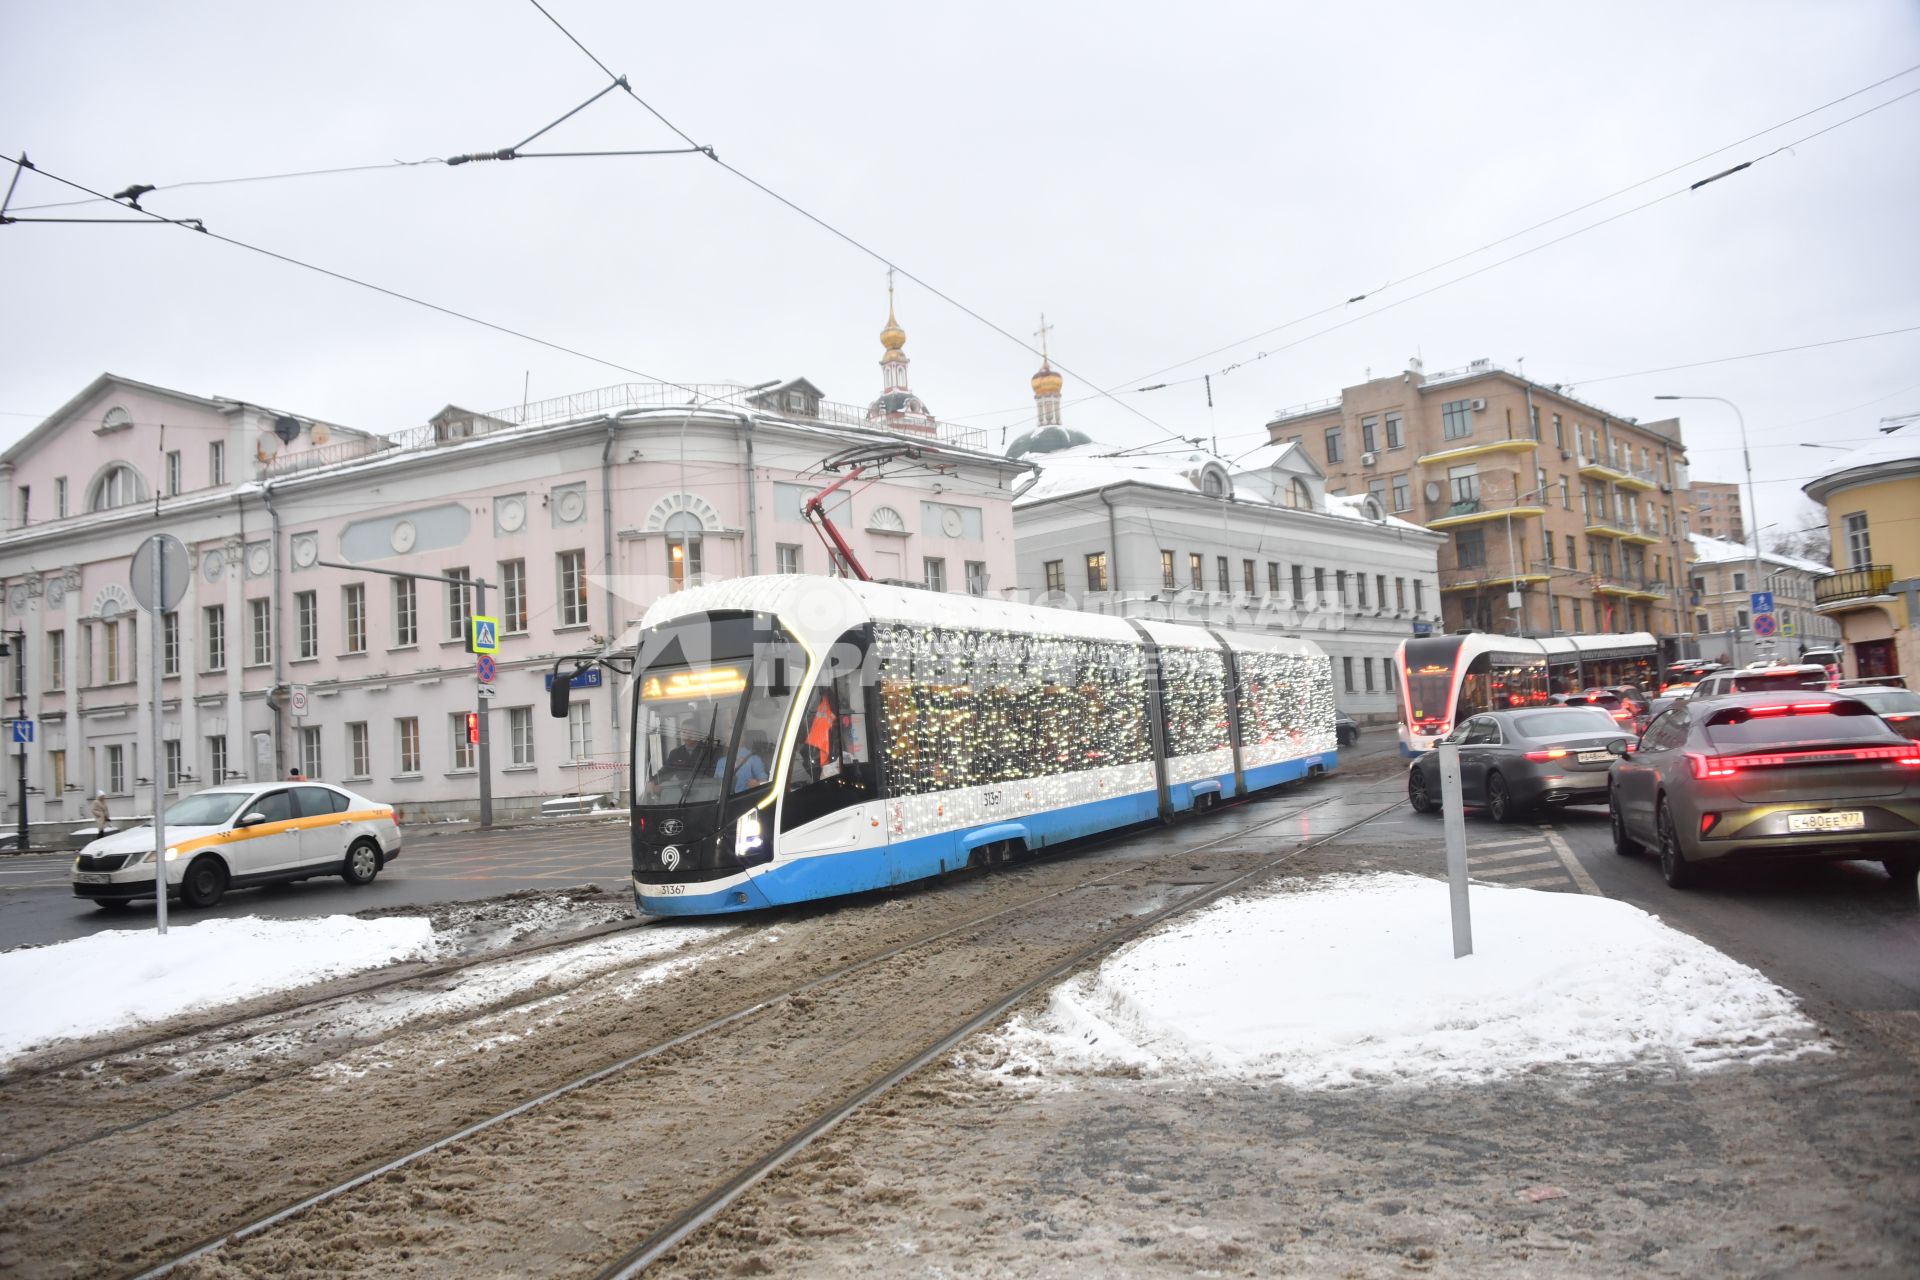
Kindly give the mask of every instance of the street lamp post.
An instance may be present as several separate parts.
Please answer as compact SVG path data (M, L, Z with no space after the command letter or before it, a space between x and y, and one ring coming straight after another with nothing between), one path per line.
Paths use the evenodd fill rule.
M1506 514L1505 520L1509 558L1510 581L1509 586L1509 597L1520 595L1519 572L1513 530L1513 507L1517 507L1524 499L1541 497L1549 486L1537 486L1532 490L1516 495ZM1525 601L1523 596L1519 606L1508 606L1513 609L1517 625L1517 634L1524 639L1528 634ZM1549 613L1549 629L1552 629L1552 619Z
M1752 552L1752 572L1750 576L1751 590L1758 590L1762 575L1762 559L1757 510L1750 454L1744 423L1744 416L1734 402L1723 397L1713 396L1664 394L1653 396L1657 400L1690 400L1711 401L1727 405L1735 414L1740 436L1748 502L1747 523L1751 532ZM1750 610L1749 623L1750 631L1753 618Z

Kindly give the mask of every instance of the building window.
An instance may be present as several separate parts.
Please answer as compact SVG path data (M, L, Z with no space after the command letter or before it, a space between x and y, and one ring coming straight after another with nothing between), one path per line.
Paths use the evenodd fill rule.
M586 760L591 754L592 740L591 703L575 702L569 705L568 723L569 757L574 762Z
M324 777L322 758L322 729L318 726L301 726L299 740L299 773L307 779L319 779Z
M1191 588L1195 590L1204 590L1204 563L1203 556L1198 553L1189 553L1189 580Z
M205 662L205 670L210 673L224 671L227 665L224 620L224 606L207 606L203 610L203 622Z
M452 751L451 756L451 771L458 772L475 770L477 746L469 737L468 715L474 713L460 712L449 715Z
M1424 580L1416 579L1413 582L1413 590L1414 608L1417 613L1425 611L1424 596Z
M367 640L365 586L359 583L342 586L342 608L344 623L344 651L349 654L361 654L366 652Z
M1484 531L1478 528L1457 530L1455 534L1455 544L1456 564L1461 567L1478 567L1486 565L1486 555Z
M319 624L317 604L317 591L303 591L295 593L297 636L297 658L312 659L318 656L318 632Z
M66 751L62 749L52 749L47 752L50 778L50 797L62 797L67 789Z
M530 706L508 708L509 763L511 767L527 767L535 764L533 727L533 710Z
M1295 563L1291 568L1291 600L1296 606L1302 603L1306 597L1304 582L1304 566Z
M1403 448L1402 416L1398 413L1388 413L1385 420L1386 438L1386 445L1389 450Z
M1578 560L1576 539L1574 535L1565 535L1566 567L1571 568L1577 568Z
M472 615L471 571L465 567L447 568L443 576L453 580L443 584L447 632L446 638L451 641L464 641L469 633Z
M168 611L162 614L162 674L167 677L180 675L180 633L178 612Z
M1177 585L1175 567L1175 552L1169 549L1161 549L1160 554L1160 559L1163 587L1170 590L1175 589Z
M226 735L210 735L207 739L209 774L207 781L210 786L222 785L226 782L228 775L228 760Z
M1335 587L1336 599L1343 609L1347 603L1347 589L1348 573L1344 570L1335 570Z
M1103 551L1089 554L1085 557L1088 592L1104 592L1108 590L1107 553Z
M132 467L125 464L118 464L113 466L96 481L89 498L89 510L97 512L125 506L139 501L141 497L138 473Z
M422 771L419 724L418 717L403 717L396 720L396 730L398 754L398 773L403 776L419 775Z
M690 585L698 585L702 572L703 552L701 539L687 537L677 539L667 547L670 590L679 591Z
M1867 568L1872 562L1872 557L1867 515L1863 512L1849 513L1844 518L1844 529L1846 540L1847 569Z
M414 647L418 641L417 596L417 581L412 578L393 578L393 602L394 646L399 648Z
M45 637L46 663L45 685L48 690L53 691L61 690L64 686L64 631L56 629L47 632Z
M1361 424L1362 440L1362 450L1366 453L1378 453L1378 416L1363 417Z
M106 776L104 789L113 794L123 794L127 793L124 746L112 743L105 748Z
M1368 483L1368 493L1384 509L1387 504L1387 479L1383 477L1372 477Z
M164 786L167 791L174 792L179 790L184 774L181 744L178 739L166 739L162 745L163 750Z
M521 558L498 562L502 595L501 625L504 632L511 634L525 634L528 628L528 614L525 561Z
M1062 560L1045 561L1043 567L1046 592L1050 595L1057 595L1064 592L1064 569Z
M1739 571L1732 572L1732 590L1738 592L1747 590L1747 574Z
M571 550L559 553L557 559L560 620L560 627L583 626L588 625L588 583L585 571L585 550ZM690 566L696 582L700 572L697 541L689 543L691 559Z
M1280 566L1278 562L1268 562L1267 566L1268 590L1270 596L1278 597L1281 592L1281 581Z
M219 486L225 483L225 450L223 441L212 441L209 446L209 476L211 486Z
M1576 634L1584 629L1583 612L1583 601L1575 598L1571 603L1573 629Z
M1749 625L1749 612L1745 609L1738 609L1736 612L1736 628L1745 630Z
M1375 691L1374 659L1370 656L1362 658L1363 683L1365 691L1371 693Z
M165 453L165 475L166 491L168 496L178 495L182 490L182 471L181 452L177 450Z
M270 664L273 658L271 600L264 598L256 598L248 600L249 616L249 665L262 666Z
M1363 573L1355 573L1356 593L1356 607L1363 609L1368 608L1367 574Z
M1397 610L1403 611L1407 608L1406 593L1406 580L1402 578L1395 578L1395 606Z
M30 485L20 485L17 489L17 523L24 528L30 520Z
M1451 500L1455 506L1471 504L1477 508L1480 494L1477 471L1477 466L1471 464L1450 468L1448 472Z
M1339 427L1326 428L1324 439L1327 462L1332 463L1338 463L1343 461L1343 429Z
M984 597L987 589L987 568L985 562L977 561L965 561L964 565L966 588L967 594L978 597Z
M1323 568L1316 567L1313 572L1314 597L1318 607L1324 608L1327 603L1325 572Z
M1707 612L1700 612L1695 615L1695 632L1704 633L1711 630L1710 618Z
M776 544L776 573L796 576L802 572L801 558L802 550L799 544Z
M1224 556L1216 556L1216 581L1218 591L1222 594L1231 594L1231 583L1229 559Z
M370 738L368 722L349 722L347 726L350 778L363 779L371 776Z
M1442 408L1443 437L1449 440L1463 438L1472 433L1472 416L1471 401L1463 399L1445 403Z
M1344 689L1348 693L1355 693L1355 686L1353 666L1353 660L1351 656L1343 656L1341 660L1342 664Z
M68 514L68 482L66 477L58 477L55 481L56 518L65 518Z
M1256 564L1253 559L1244 559L1243 564L1243 582L1245 594L1250 597L1257 595Z
M946 588L945 566L944 557L926 557L923 561L923 583L928 590L936 592L944 592Z
M102 623L103 659L103 683L112 685L122 680L121 668L120 623L116 620Z
M1567 448L1562 417L1558 414L1553 414L1552 422L1555 444L1563 453Z
M1409 476L1404 473L1393 476L1391 481L1392 503L1392 510L1397 513L1403 513L1411 509Z
M1537 441L1541 439L1541 426L1540 413L1537 406L1529 405L1529 427L1531 438Z

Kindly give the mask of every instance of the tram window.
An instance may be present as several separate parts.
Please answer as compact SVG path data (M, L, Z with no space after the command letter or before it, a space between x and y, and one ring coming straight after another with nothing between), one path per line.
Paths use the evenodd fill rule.
M858 673L848 672L817 685L799 705L799 722L793 754L790 760L781 826L786 831L869 799L873 792L869 733Z

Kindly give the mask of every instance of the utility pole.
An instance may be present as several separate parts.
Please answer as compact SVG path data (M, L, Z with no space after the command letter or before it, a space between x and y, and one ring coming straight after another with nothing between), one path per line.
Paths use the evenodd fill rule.
M8 632L10 656L15 665L16 720L23 723L27 718L26 676L27 672L26 645L26 633L22 629ZM19 803L17 818L17 851L24 852L28 845L29 828L28 813L27 742L18 742L16 762Z

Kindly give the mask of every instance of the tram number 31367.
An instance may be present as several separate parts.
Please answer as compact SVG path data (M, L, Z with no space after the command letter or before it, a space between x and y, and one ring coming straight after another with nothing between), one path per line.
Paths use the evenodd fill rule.
M987 790L982 792L981 799L983 807L999 807L1003 802L1003 793L998 790Z

